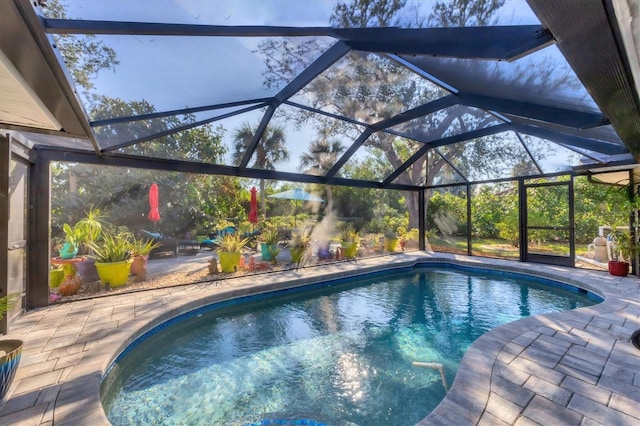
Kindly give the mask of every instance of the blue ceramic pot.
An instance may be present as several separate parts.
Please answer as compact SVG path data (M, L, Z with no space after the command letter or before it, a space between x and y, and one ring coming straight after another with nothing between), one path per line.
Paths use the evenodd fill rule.
M73 258L77 255L78 251L78 247L76 245L69 243L64 243L64 244L63 248L59 250L59 254L60 258L65 259L69 259Z

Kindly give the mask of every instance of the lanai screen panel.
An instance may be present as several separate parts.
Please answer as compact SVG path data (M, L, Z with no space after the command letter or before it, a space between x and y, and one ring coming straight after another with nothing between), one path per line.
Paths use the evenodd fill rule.
M147 119L123 122L94 127L94 133L102 148L106 148L122 144L142 142L147 140L157 134L169 132L198 123L205 122L212 122L219 117L237 112L248 107L242 106L237 107L225 108L204 112ZM155 112L149 105L143 102L135 104L140 106L138 114ZM123 104L118 102L117 107L127 107ZM106 114L111 115L112 111L105 111Z
M575 166L594 164L598 164L595 160L589 156L598 154L585 150L577 150L568 148L545 139L527 135L522 135L522 140L529 149L544 173L553 173L571 170Z
M428 158L426 179L425 186L465 183L467 179L459 173L450 161L441 153L441 149L432 149L428 151Z
M325 26L330 23L335 27L346 27L345 23L337 19L330 20L332 13L339 12L337 6L345 1L331 0L318 1L274 0L217 0L213 2L204 2L200 0L155 0L152 7L140 3L127 0L66 0L73 12L68 15L74 18L115 20L149 22L167 21L179 23L194 23L214 25L267 25L290 26ZM497 8L488 10L486 19L469 21L467 25L484 26L492 24L506 25L539 23L525 0L509 0ZM452 4L452 0L444 1L425 0L418 2L409 2L395 14L387 25L405 27L415 27L418 21L424 26L433 26L442 23L429 18L436 4ZM371 17L364 26L385 26L384 22Z
M531 158L514 132L503 132L496 134L477 138L467 141L445 146L440 149L443 155L470 181L479 181L512 177L534 175L540 173Z
M282 137L278 145L288 154L288 158L284 158L281 154L279 160L273 164L256 161L258 152L254 153L249 163L250 167L261 169L275 167L278 171L293 172L324 176L333 166L354 141L364 130L363 126L344 121L286 104L279 106L269 123L266 133L267 139L273 135L273 129L282 129ZM263 148L263 137L258 146L258 150Z
M352 157L348 160L344 166L345 170L360 164L366 163L368 169L371 173L367 180L381 182L405 162L423 146L423 144L414 140L397 136L387 132L375 132L368 138L364 142ZM410 180L402 180L404 183L419 186L424 180L424 176L418 176L418 174L423 175L423 170L417 170L413 168L408 168L402 174Z
M119 149L116 152L132 155L136 155L151 158L155 158L201 162L212 164L223 164L225 151L219 142L223 133L223 129L212 124L206 124L186 130L173 133L144 142Z
M503 121L483 110L462 105L455 105L392 127L389 129L395 133L421 141L426 142L457 135L492 126L505 123Z
M603 125L591 128L579 129L574 128L551 123L541 122L536 120L519 117L509 114L502 114L508 119L514 123L520 124L533 125L556 131L562 133L584 137L617 145L622 149L626 149L620 139L618 135L611 125Z
M70 138L61 136L27 132L22 131L18 133L11 131L12 135L28 145L32 143L35 145L50 146L62 148L67 148L91 151L95 151L90 141L86 139L74 138Z
M556 46L552 45L512 62L499 61L482 61L467 59L458 59L440 58L423 55L402 57L408 61L416 65L429 74L463 92L494 97L593 112L599 112L598 108Z
M89 93L81 92L86 105L91 105L90 93L127 102L147 102L157 111L170 111L183 108L191 108L272 97L327 49L332 45L334 39L324 38L322 43L314 43L318 38L218 37L116 35L96 36L95 40L115 50L117 60L110 71L102 71L91 81L94 87ZM274 77L267 67L267 60L288 62L289 75ZM90 108L89 113L91 119L96 119Z
M297 103L351 119L366 124L377 123L415 107L445 96L448 92L385 56L377 54L352 51L316 78L290 100Z
M233 26L238 25L306 26L316 26L327 25L333 7L336 1L308 1L274 0L216 0L211 2L199 0L159 0L140 2L125 0L64 0L69 7L68 16L73 19L134 21L139 22L168 22L184 24L219 25Z

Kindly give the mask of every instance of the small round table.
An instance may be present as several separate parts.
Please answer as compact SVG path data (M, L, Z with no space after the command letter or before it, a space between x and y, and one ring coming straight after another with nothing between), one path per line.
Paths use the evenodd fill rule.
M64 259L59 257L55 257L50 260L51 264L56 265L61 265L65 273L65 276L69 275L74 276L76 275L76 268L72 265L86 260L86 257L82 256L78 256L68 259Z

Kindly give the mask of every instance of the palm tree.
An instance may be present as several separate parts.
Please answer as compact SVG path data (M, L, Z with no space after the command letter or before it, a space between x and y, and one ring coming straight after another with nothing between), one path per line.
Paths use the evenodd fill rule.
M331 127L323 127L317 140L312 142L307 153L301 155L299 169L305 171L305 173L317 175L323 175L335 164L339 157L346 149L339 140L329 140L330 133L332 129ZM327 186L327 197L328 205L332 205L332 195L331 186Z
M253 163L248 165L249 167L267 170L275 170L275 164L289 159L289 153L286 148L285 133L283 126L268 126L265 130L256 148L253 157ZM236 165L242 160L248 147L252 140L257 129L257 126L253 127L248 123L244 123L241 127L234 132L234 146L233 159ZM262 177L260 183L261 211L266 213L265 192L265 183Z

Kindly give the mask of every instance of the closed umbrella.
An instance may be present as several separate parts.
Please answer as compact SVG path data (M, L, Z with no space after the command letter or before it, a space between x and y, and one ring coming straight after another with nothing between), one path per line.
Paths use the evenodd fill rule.
M253 186L250 191L251 192L250 211L248 218L249 222L255 225L258 221L257 195L257 189ZM255 227L254 225L254 229L255 231Z
M148 219L153 222L154 222L154 226L160 219L160 215L158 207L159 207L159 193L158 186L154 183L150 186L149 193L149 200L150 210L148 214Z
M299 188L294 189L270 195L267 197L273 198L286 199L298 201L305 201L324 202L324 200ZM297 226L297 215L294 211L294 225Z

